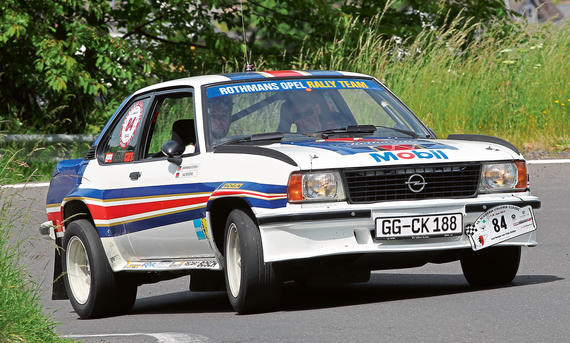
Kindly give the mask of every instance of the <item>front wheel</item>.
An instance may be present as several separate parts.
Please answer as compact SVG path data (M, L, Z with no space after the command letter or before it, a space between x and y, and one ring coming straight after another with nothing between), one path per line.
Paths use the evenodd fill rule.
M515 246L509 246L505 247L491 247L471 254L461 260L461 264L464 275L471 286L482 287L496 286L510 283L516 275L519 267L521 252L521 247Z
M264 262L261 238L258 227L249 215L241 210L237 209L230 212L226 223L224 247L226 287L229 300L234 310L241 314L270 310L278 305L280 292L280 285L272 264Z
M63 242L62 264L64 276L64 282L67 294L76 313L83 319L101 317L120 314L130 311L136 299L137 286L133 283L119 278L120 275L113 272L108 262L101 242L94 227L88 220L81 219L72 222L67 226Z

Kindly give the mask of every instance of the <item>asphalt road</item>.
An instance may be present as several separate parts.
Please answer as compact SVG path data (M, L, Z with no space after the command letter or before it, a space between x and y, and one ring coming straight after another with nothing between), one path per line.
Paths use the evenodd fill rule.
M92 320L79 320L68 301L51 301L50 288L53 253L51 242L38 238L37 225L45 220L44 203L46 187L11 191L19 194L14 199L17 214L15 239L28 238L23 244L25 255L22 261L27 267L32 278L44 286L41 297L45 312L52 315L59 324L56 332L87 342L363 342L439 342L443 341L478 342L568 342L570 338L570 164L530 165L532 192L542 198L542 209L537 211L539 247L524 249L519 273L511 286L477 291L469 287L462 275L459 262L411 269L373 272L370 283L354 285L310 287L304 288L293 285L285 287L282 308L272 313L242 316L234 314L223 292L193 293L188 291L189 277L139 287L138 297L132 313L120 317Z

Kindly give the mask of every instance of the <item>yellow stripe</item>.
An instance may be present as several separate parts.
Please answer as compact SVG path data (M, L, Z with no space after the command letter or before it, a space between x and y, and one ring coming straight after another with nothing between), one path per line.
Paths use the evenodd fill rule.
M179 210L166 213L149 216L140 218L123 221L114 223L104 224L96 224L96 227L106 227L120 225L132 222L144 220L172 214L198 209L206 207L206 205L202 205L197 207L186 209Z
M51 204L47 204L46 207L46 208L50 208L59 207L61 206L61 203L55 203Z

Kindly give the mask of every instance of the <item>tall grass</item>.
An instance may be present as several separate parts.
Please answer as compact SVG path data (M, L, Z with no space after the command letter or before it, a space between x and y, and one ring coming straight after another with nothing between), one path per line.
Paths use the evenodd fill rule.
M7 143L0 141L0 172L1 174L0 183L5 184L44 181L49 180L52 173L57 162L63 159L78 158L83 158L90 147L90 144L84 142L68 143L46 143L41 141L37 142Z
M447 23L446 27L436 30L427 28L411 42L402 42L380 35L374 28L379 22L374 23L366 30L358 32L357 18L339 21L337 37L333 43L325 47L305 49L294 64L297 69L322 69L354 71L372 75L381 80L442 138L451 133L479 133L503 137L526 150L545 149L551 151L570 150L570 119L567 112L570 107L570 85L568 74L570 67L570 29L569 23L558 25L526 26L522 23L514 24L499 23L489 28L458 18ZM476 36L475 40L467 41L468 36Z
M12 155L0 164L0 342L4 343L29 342L58 342L69 341L61 339L54 333L55 323L42 313L39 296L39 286L32 280L25 270L19 263L21 253L19 240L11 238L11 233L19 229L24 225L26 214L20 209L15 208L13 201L18 198L18 193L2 187L3 181L12 170L10 165L16 163L16 158Z

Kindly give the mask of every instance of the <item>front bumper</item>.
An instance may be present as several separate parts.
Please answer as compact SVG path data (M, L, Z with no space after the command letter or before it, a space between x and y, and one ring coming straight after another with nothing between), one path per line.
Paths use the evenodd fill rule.
M420 239L378 240L374 238L375 218L380 217L413 216L458 213L463 213L463 230L468 225L473 224L480 215L493 207L505 204L511 204L521 207L529 205L535 209L540 208L540 199L527 193L515 193L504 195L490 194L467 199L437 199L414 201L403 201L368 204L327 203L315 204L289 205L285 208L277 210L263 210L256 213L263 243L264 258L266 262L274 262L344 254L365 253L386 253L438 251L457 249L472 249L469 240L464 233L460 236ZM499 243L498 245L537 246L536 231Z

